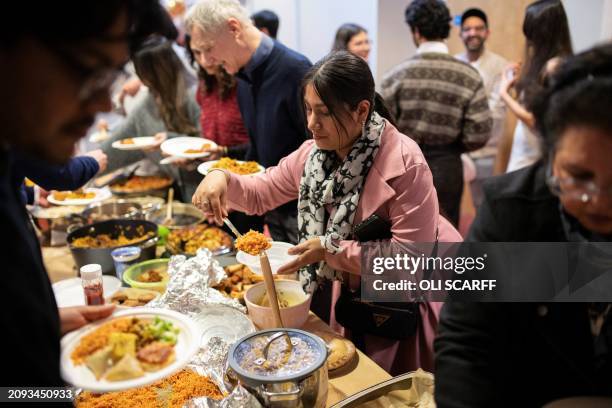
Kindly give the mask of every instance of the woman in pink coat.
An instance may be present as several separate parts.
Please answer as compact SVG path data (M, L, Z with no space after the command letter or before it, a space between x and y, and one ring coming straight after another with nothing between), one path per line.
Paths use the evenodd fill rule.
M386 108L375 91L373 78L368 66L362 59L347 52L337 52L326 57L313 66L304 79L303 97L308 128L314 138L261 175L241 176L223 170L210 172L202 182L193 197L193 203L220 225L230 209L252 214L262 214L287 202L298 199L298 223L300 243L289 251L298 256L296 260L280 268L278 274L290 273L300 270L300 278L307 289L314 290L317 281L331 279L358 288L361 269L361 246L352 235L352 227L375 214L390 222L392 241L403 243L436 241L436 231L441 242L460 242L462 237L439 213L436 194L430 170L417 144L396 129ZM397 340L365 335L365 353L393 375L420 367L431 371L433 367L433 344L441 304L424 302L419 305L421 314L417 334L408 340ZM335 300L339 292L339 284L335 284Z

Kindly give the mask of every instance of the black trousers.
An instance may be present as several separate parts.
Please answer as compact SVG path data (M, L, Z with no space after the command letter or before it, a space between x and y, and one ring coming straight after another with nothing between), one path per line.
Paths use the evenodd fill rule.
M442 147L430 148L426 146L421 146L425 157L432 173L434 185L436 189L441 214L447 218L455 227L458 227L460 215L460 208L464 182L463 175L463 169L460 150L453 148L446 148Z

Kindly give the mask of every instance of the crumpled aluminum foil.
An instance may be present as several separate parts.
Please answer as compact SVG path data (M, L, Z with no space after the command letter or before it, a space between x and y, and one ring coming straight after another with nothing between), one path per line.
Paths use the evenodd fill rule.
M219 304L230 306L246 314L246 309L240 302L235 299L228 298L212 287L220 283L226 276L223 268L213 259L212 254L208 249L199 249L195 257L189 258L183 255L172 256L168 266L169 280L166 291L160 298L149 303L148 306L166 308L191 316L198 314L204 305Z
M199 249L195 257L189 258L183 255L172 256L168 265L169 280L166 292L159 298L149 303L150 307L170 309L194 317L203 312L208 306L220 304L230 306L246 314L246 308L235 299L228 298L211 287L220 283L226 276L224 269L214 260L211 252L206 249ZM195 398L187 402L184 406L192 408L257 408L262 407L256 398L240 385L226 382L225 377L225 363L230 345L218 337L212 337L206 344L202 344L200 350L187 367L201 375L209 377L220 389L227 396L221 400L215 400L204 397Z
M221 400L215 400L205 397L195 398L189 401L185 406L191 408L257 408L262 407L258 400L243 387L235 384L231 384L224 379L226 357L229 351L230 346L219 338L212 338L208 343L194 358L188 367L201 375L207 376L212 379L227 396Z

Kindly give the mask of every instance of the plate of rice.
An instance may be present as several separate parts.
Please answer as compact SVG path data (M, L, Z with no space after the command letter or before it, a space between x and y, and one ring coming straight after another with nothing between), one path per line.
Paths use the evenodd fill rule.
M265 172L265 168L256 162L254 161L241 161L225 157L218 160L205 162L200 164L197 169L200 174L206 175L212 169L223 169L239 175L251 175L260 174Z
M155 138L151 136L147 136L143 137L139 137L127 138L119 140L113 142L111 146L116 149L126 151L147 149L155 145Z
M60 364L62 379L78 388L96 392L113 392L148 385L175 373L186 366L196 353L200 345L201 331L193 320L187 316L172 310L148 308L136 308L116 312L109 318L89 324L78 330L70 333L62 338Z

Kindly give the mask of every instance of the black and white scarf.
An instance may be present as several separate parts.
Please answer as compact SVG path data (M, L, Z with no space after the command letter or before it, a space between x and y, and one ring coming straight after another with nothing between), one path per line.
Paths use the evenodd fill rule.
M345 159L340 163L335 151L317 149L316 145L308 157L300 184L298 207L298 233L300 242L317 237L321 237L321 243L328 252L335 254L341 251L339 244L341 240L348 239L352 231L353 222L363 185L379 149L381 136L385 126L384 119L374 111L370 119L364 127L361 135L355 142ZM318 265L309 265L300 271L300 280L306 292L313 292L317 283L317 277L329 279L341 279L341 273L333 269L323 261ZM326 206L330 207L331 211L326 222Z

